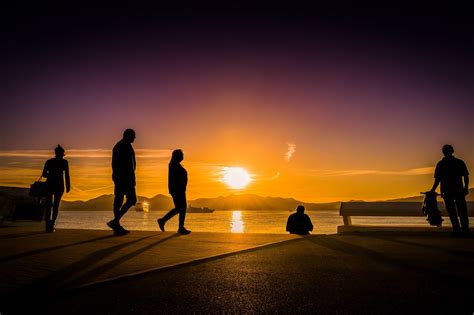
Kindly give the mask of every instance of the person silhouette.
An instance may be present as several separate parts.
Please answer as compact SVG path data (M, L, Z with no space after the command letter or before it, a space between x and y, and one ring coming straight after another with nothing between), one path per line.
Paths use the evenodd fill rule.
M304 213L305 209L304 205L299 205L296 210L296 213L291 214L288 218L286 227L286 231L287 231L291 234L307 235L311 231L313 231L313 225L309 216Z
M465 197L469 192L469 173L466 165L463 160L454 157L454 149L452 145L447 144L442 147L444 158L437 163L434 175L434 183L431 192L435 192L439 184L441 184L440 190L447 210L448 211L453 230L452 236L470 235L469 224L469 220L467 212L467 206ZM458 214L459 215L460 223L458 220Z
M48 194L46 198L45 228L45 232L51 233L55 232L55 225L58 215L60 202L63 194L64 194L64 187L66 184L66 192L70 192L70 179L68 161L63 158L65 155L65 150L58 144L54 151L55 151L55 157L46 161L43 169L42 176L46 178L46 185Z
M114 202L113 206L114 218L106 224L113 230L116 235L124 235L130 232L120 225L120 219L126 214L130 207L136 204L137 199L135 189L136 183L135 172L136 166L135 153L132 144L136 137L135 131L132 129L126 129L123 133L123 138L114 146L112 154L112 178L115 186L114 189ZM127 202L123 203L125 195Z
M178 149L173 151L169 165L168 182L168 188L173 200L175 208L171 209L164 217L156 219L161 231L165 231L165 223L174 216L179 213L179 224L178 233L183 234L188 234L191 232L184 227L187 206L186 197L186 190L188 179L187 172L180 162L183 161L184 157L182 150Z

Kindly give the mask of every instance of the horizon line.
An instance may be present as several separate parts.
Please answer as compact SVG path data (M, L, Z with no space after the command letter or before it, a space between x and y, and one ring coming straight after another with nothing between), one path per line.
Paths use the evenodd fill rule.
M309 204L322 204L329 203L348 202L352 201L371 202L381 202L393 200L403 199L417 197L418 195L413 194L408 196L404 196L382 200L382 199L365 200L363 199L342 199L331 201L319 202L315 202L299 200L293 197L288 197L265 195L261 195L249 193L235 193L233 194L224 195L220 195L213 197L200 197L192 199L188 199L188 201L194 201L198 199L214 199L224 197L241 196L248 195L265 198L274 198L289 199L293 199L298 202ZM102 196L114 196L113 192L108 194L104 194L98 195L89 199L77 199L73 200L63 199L63 201L70 202L82 201L85 202L98 198ZM136 195L140 198L152 199L158 196L164 196L170 198L169 194L157 193L151 197ZM6 186L0 185L0 188L12 188L29 189L29 187L19 186ZM474 189L474 187L469 187L469 189Z

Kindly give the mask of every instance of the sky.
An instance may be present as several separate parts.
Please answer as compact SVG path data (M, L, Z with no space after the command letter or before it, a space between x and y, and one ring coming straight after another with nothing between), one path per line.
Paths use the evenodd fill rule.
M134 146L137 152L137 193L148 197L167 192L167 165L172 150L179 148L185 152L184 166L189 172L188 198L194 198L243 193L294 198L305 201L378 200L416 195L432 187L434 165L441 157L441 146L449 142L470 168L474 165L473 133L474 57L473 8L469 2L460 2L454 6L371 6L313 7L276 2L258 7L246 1L211 7L181 5L151 8L109 7L12 7L3 10L0 92L0 184L26 187L40 175L45 160L53 155L54 146L61 144L70 163L73 189L65 199L87 199L113 191L110 162L112 149L126 127L136 129L137 136ZM243 167L253 178L248 186L235 190L223 181L223 170L231 167Z

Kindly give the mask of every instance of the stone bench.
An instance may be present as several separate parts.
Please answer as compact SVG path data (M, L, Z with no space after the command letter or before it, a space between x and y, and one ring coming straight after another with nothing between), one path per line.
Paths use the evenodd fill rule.
M411 226L405 225L352 225L352 217L424 217L422 210L422 202L342 202L340 208L340 215L343 219L343 225L338 226L338 233L373 231L405 231L409 232L413 231L450 231L452 226L444 227L436 227L430 226L428 222L424 225ZM439 202L438 205L445 220L443 223L449 223L449 217L443 202ZM474 202L468 202L468 213L469 217L474 217Z

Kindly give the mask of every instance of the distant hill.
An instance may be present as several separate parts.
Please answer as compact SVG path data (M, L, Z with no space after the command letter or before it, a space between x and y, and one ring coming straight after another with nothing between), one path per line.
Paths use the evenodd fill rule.
M325 203L306 203L292 198L270 197L265 197L249 194L242 195L238 195L220 196L216 198L201 198L187 202L190 204L197 207L205 207L222 210L235 210L239 209L252 210L294 210L298 205L303 204L307 210L338 210L340 204L339 202Z
M420 194L419 196L408 197L404 198L401 198L389 200L386 201L395 202L422 202L424 198L424 196ZM474 188L471 188L470 187L468 196L466 197L466 201L474 201Z
M221 196L214 198L201 198L193 200L188 200L188 204L197 207L206 207L219 210L236 210L240 209L249 210L295 210L298 205L303 204L307 210L339 210L340 202L320 203L307 203L292 198L270 197L266 197L250 194L245 194L241 195L235 195ZM61 201L61 210L72 211L103 211L112 209L114 196L112 194L104 195L85 201ZM28 198L29 188L0 187L0 212L5 212L12 207L12 200L19 199ZM150 210L154 211L161 210L167 210L173 208L173 203L171 197L161 194L159 194L151 198L139 196L138 200L148 202ZM391 202L421 202L423 199L423 195L387 200ZM470 188L470 193L467 197L467 201L474 201L474 188Z
M340 202L326 203L305 203L292 198L270 197L264 197L248 194L243 195L236 195L222 196L215 198L201 198L194 200L188 200L188 204L197 207L206 207L221 210L236 210L240 209L251 210L292 210L296 209L297 205L303 204L309 210L338 210ZM61 210L73 210L77 211L84 210L92 211L101 210L107 210L112 208L113 200L113 195L103 195L87 201L62 201ZM152 198L140 197L137 198L141 201L149 202L149 207L151 211L172 209L174 205L171 198L160 193Z
M61 210L74 210L78 211L81 210L90 211L105 210L112 209L114 195L110 194L102 195L96 198L91 199L86 201L62 201L60 206Z
M61 206L61 210L81 211L98 211L111 210L113 206L114 195L110 194L106 195L102 195L96 198L85 201L62 201ZM138 200L144 202L148 202L150 210L161 210L170 209L174 206L171 198L160 194L152 198L142 197L144 196L138 196Z
M168 210L173 208L174 206L173 202L171 197L163 195L164 194L159 194L151 198L146 201L150 204L149 205L150 210L154 211L163 210ZM148 198L143 198L144 201Z

